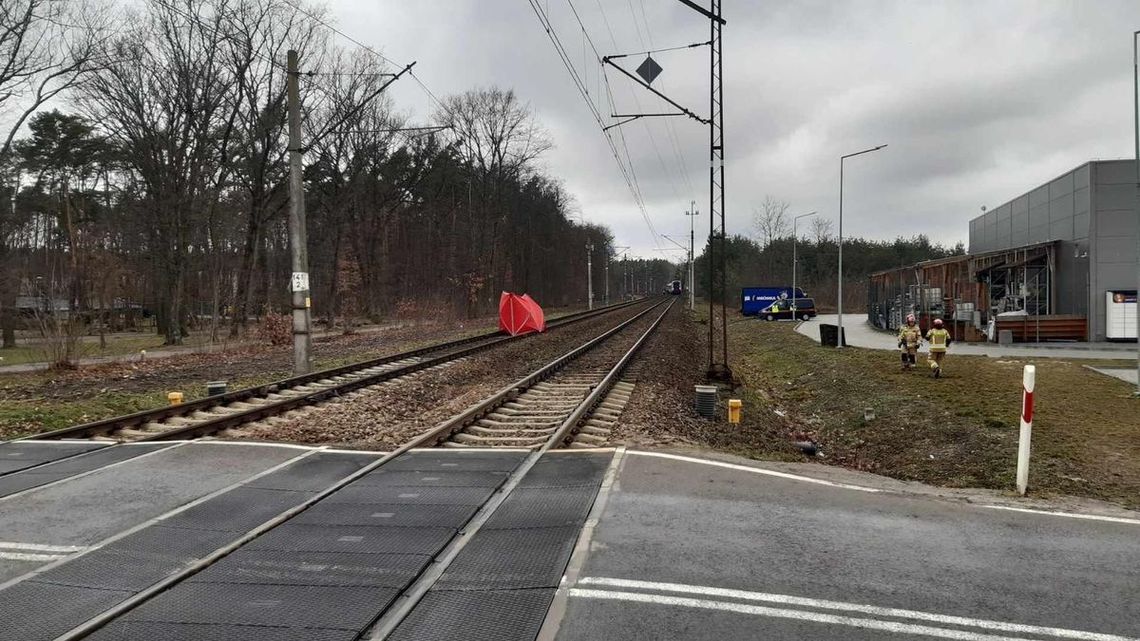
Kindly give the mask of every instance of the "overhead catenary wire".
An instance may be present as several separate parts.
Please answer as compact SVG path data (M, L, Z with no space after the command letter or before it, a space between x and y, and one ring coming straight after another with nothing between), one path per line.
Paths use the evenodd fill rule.
M684 159L672 120L666 118L666 131L670 141L671 148L679 166L679 171L690 195L695 193ZM665 163L657 144L651 133L647 122L642 122L658 160L666 174L670 176L669 181L675 198L680 198L676 185L669 170L665 168ZM613 47L617 49L617 40L610 21L600 0L596 0L599 11ZM645 33L649 40L649 53L654 51L652 37L645 15L643 2L641 3L642 11L642 18L645 24ZM699 46L705 43L697 43L690 45L664 48L655 51L668 51ZM629 90L639 111L641 110L641 105L636 93L630 86ZM611 90L608 94L612 113L615 103ZM637 18L636 13L631 4L630 9L636 24ZM645 49L645 41L641 39L639 29L639 40ZM608 89L608 76L605 77Z
M592 115L606 139L612 154L631 192L645 222L651 233L655 245L660 247L660 239L647 210L629 158L628 146L623 144L627 160L623 161L613 137L605 131L605 121L597 105L593 102L581 76L576 69L551 22L545 10L534 0L528 0L536 16L554 47L557 54L570 75L575 87L589 108Z
M674 122L670 119L666 119L665 123L668 136L675 156L680 167L680 172L691 198L695 193L691 179L681 149ZM711 41L655 49L652 33L644 6L644 0L639 0L639 5L641 9L641 18L645 28L646 37L651 48L645 55L693 48L711 45Z
M571 0L566 0L585 38L594 54L597 62L601 68L601 78L604 83L611 113L614 113L616 106L611 87L602 62L603 57L586 28L581 16ZM644 209L644 198L636 179L636 173L633 168L632 161L624 131L619 129L618 133L636 186L638 197ZM649 131L647 126L646 131L649 136L656 155L665 173L669 174L659 150ZM611 42L616 48L616 41L613 36L613 32L602 8L599 0L598 5L609 33ZM655 245L659 248L661 244L656 231L646 211L646 221L650 228L653 235ZM610 137L609 128L599 121L604 133ZM632 94L639 111L641 107L636 94ZM670 185L676 194L675 185L670 178Z

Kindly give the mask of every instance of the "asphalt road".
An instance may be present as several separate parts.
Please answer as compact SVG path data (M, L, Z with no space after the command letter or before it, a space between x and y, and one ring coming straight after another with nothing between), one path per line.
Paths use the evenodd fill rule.
M1140 522L1103 522L998 510L928 496L863 492L687 462L627 454L579 575L562 591L568 600L556 638L568 641L591 639L1008 639L1140 639Z

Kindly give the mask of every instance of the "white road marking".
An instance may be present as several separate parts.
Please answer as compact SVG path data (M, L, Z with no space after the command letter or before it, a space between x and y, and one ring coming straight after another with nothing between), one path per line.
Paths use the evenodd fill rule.
M42 552L59 552L70 553L84 550L85 548L81 546L66 546L26 543L13 542L0 542L0 549L9 549L24 550Z
M627 454L632 455L675 460L778 477L798 481L871 493L879 493L887 491L882 489L829 481L787 473L719 461L659 452L629 450ZM974 507L1011 511L1050 516L1136 525L1140 525L1140 519L1085 514L1057 511L1040 510L988 504L964 504Z
M880 489L830 481L759 468L736 464L666 453L632 450L628 450L626 454L633 455L667 459L700 464L753 473L778 477L793 480L844 489L873 493L883 492Z
M768 593L705 586L599 577L586 577L579 580L577 584L630 589L637 589L746 600L860 613L883 617L904 618L949 625L983 628L993 631L1052 636L1083 641L1138 641L1134 638L1075 630L972 618L902 609Z
M43 554L15 552L0 552L0 559L27 561L52 561L64 558L68 555L62 554Z
M978 507L990 509L1002 510L1042 515L1070 518L1086 520L1092 520L1133 525L1140 525L1140 519L1135 519L1120 517L1115 517L1064 512L1041 510L995 505L979 505Z
M968 641L1032 641L1026 637L1011 637L870 618L851 617L810 611L768 607L736 602L718 601L677 596L578 588L572 588L569 596L576 597L704 609L845 626L904 634ZM1078 639L1099 639L1115 641L1137 641L1129 638L1110 635L1068 636L1063 638ZM1090 633L1070 631L1082 635L1094 635Z

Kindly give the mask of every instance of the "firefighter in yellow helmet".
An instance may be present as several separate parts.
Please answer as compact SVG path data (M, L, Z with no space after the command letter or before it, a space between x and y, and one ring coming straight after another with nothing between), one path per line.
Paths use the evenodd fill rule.
M941 319L935 319L933 323L934 327L927 332L926 339L930 342L929 353L929 362L932 373L935 378L940 377L942 366L948 347L952 341L949 332L943 328L943 323Z
M898 345L901 351L902 370L906 371L915 367L918 348L922 340L922 335L920 327L916 323L914 315L907 315L906 324L900 327L898 335Z

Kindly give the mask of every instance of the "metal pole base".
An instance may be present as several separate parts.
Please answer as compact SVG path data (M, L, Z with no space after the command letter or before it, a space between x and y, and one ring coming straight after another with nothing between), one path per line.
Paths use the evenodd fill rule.
M712 381L732 382L734 379L731 368L726 364L716 363L706 373L707 378Z

